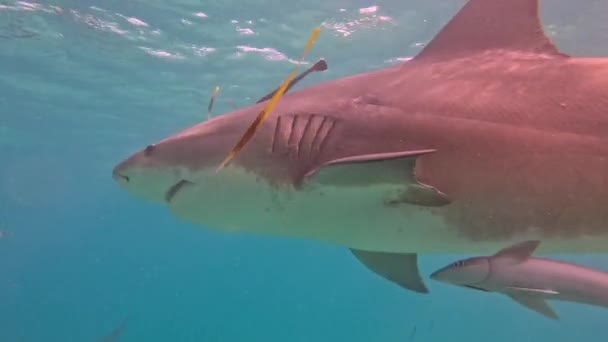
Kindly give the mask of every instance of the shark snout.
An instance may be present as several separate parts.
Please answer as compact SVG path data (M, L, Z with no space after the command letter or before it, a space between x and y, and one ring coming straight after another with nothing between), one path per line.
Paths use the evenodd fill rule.
M430 275L429 278L435 281L444 282L449 282L449 276L447 276L447 273L442 270L437 270Z

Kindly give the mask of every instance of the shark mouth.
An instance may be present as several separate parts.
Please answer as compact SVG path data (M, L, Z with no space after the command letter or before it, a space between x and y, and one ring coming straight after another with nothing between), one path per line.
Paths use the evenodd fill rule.
M186 180L183 179L178 182L169 188L165 194L165 202L170 203L174 196L185 186L189 185L194 184L193 182Z

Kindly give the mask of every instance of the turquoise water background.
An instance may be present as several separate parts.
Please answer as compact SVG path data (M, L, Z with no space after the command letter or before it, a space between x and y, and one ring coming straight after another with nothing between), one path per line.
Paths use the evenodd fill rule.
M178 221L163 207L135 199L119 189L110 176L113 165L139 148L204 119L212 87L221 85L214 113L231 111L230 98L238 107L246 106L280 84L294 66L313 28L321 24L322 31L307 60L325 57L330 70L312 75L296 88L347 75L386 67L416 54L465 2L438 0L399 1L337 0L328 1L230 0L202 1L187 0L89 1L64 0L39 3L0 1L0 342L97 341L128 319L119 341L383 341L606 341L606 309L563 303L553 303L562 320L555 322L522 308L505 297L427 282L432 293L423 295L406 292L366 270L345 248L319 242L240 234L224 234ZM608 3L602 1L541 0L543 23L563 52L581 56L608 56ZM608 257L599 255L558 255L559 259L577 262L608 271ZM462 256L422 255L421 269L425 277L437 268Z

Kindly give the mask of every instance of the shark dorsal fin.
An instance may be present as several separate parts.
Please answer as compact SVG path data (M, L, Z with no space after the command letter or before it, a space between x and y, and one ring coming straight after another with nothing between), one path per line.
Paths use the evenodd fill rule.
M469 0L465 5L443 28L435 37L414 59L418 60L427 59L449 59L490 50L499 50L522 51L534 53L567 57L567 55L560 52L544 33L539 14L539 0Z
M493 255L494 260L495 259L510 260L516 263L520 263L530 258L540 243L540 241L536 240L529 240L505 248L499 251Z

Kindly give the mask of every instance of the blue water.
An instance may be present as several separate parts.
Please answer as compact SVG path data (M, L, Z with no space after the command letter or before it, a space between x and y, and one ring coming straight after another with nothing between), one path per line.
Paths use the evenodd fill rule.
M490 341L606 341L606 309L560 303L552 304L563 319L555 323L516 305L505 297L429 283L431 294L424 296L404 291L364 269L345 248L312 241L236 234L230 235L186 224L171 216L166 209L131 197L116 186L110 175L113 165L139 148L204 119L209 96L215 84L222 86L214 111L218 114L231 110L230 98L238 107L250 104L279 84L293 67L312 29L320 23L323 30L308 59L326 58L330 70L312 75L298 87L399 63L399 58L412 57L465 2L461 1L344 0L295 2L272 0L171 1L167 0L57 1L38 3L0 1L0 342L95 341L109 334L127 319L119 341ZM562 50L575 55L608 56L606 5L598 1L542 1L544 23ZM420 256L424 276L460 256ZM608 257L594 255L558 257L608 271Z

